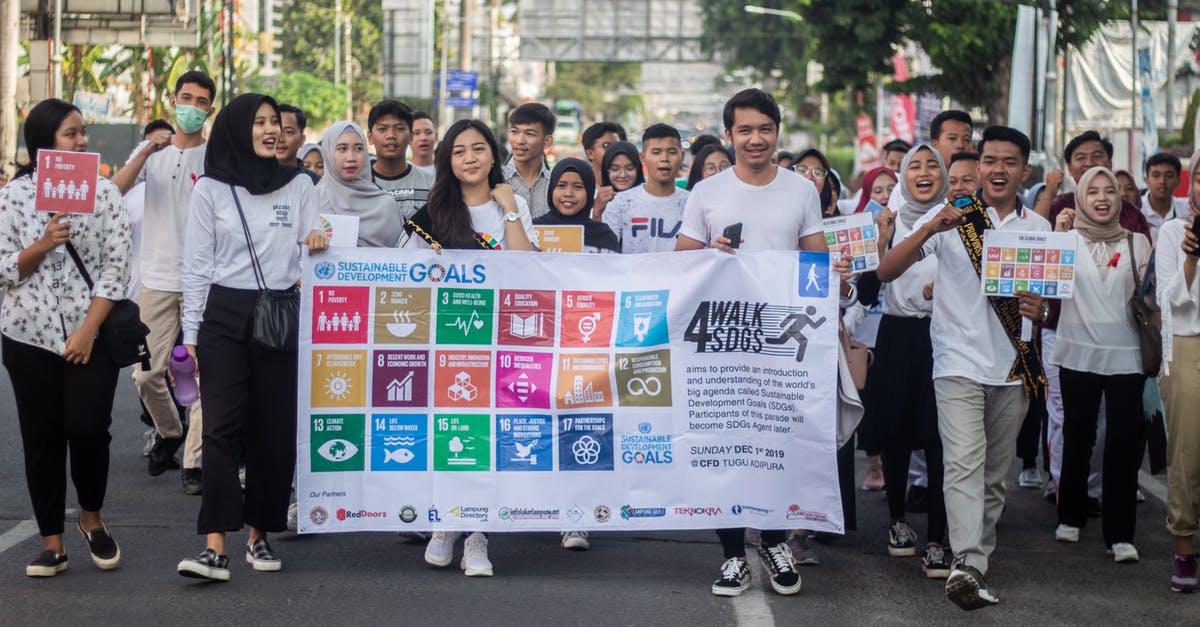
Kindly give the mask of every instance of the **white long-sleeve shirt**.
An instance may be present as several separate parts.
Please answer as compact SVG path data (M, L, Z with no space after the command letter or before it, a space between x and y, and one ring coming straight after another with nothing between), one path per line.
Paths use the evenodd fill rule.
M211 178L201 178L193 190L184 245L184 268L183 273L184 307L182 323L185 344L195 344L210 286L215 285L237 289L256 290L260 288L253 267L251 254L230 186ZM255 196L242 187L236 187L268 290L283 290L295 285L301 276L300 245L319 222L319 201L310 177L297 176L285 186L272 193Z
M70 225L70 241L76 249L95 286L91 291L67 252L51 251L31 273L22 279L19 275L18 260L21 252L40 240L53 213L34 210L36 180L35 175L17 178L0 190L0 288L7 289L0 315L0 333L16 341L60 354L65 351L65 339L82 325L93 298L98 297L116 301L125 298L129 273L130 231L118 188L107 179L99 178L97 182L95 211L90 215L80 214L68 216L62 220Z
M1173 336L1200 336L1200 279L1191 285L1185 285L1184 263L1187 255L1181 248L1185 229L1190 228L1191 219L1178 218L1164 223L1159 230L1156 248L1156 260L1155 265L1157 288L1157 298L1162 317L1163 353L1164 366L1170 362L1172 355Z

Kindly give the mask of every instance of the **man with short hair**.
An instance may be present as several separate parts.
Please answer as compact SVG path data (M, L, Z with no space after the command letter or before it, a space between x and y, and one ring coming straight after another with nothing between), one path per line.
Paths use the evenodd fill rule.
M915 223L912 232L884 256L876 273L881 281L893 281L924 256L936 254L938 259L933 300L931 336L934 353L934 383L945 466L944 485L950 544L956 554L955 566L946 584L946 597L964 609L976 609L999 602L984 580L990 556L996 546L996 525L1004 507L1005 479L1015 451L1015 441L1032 392L1045 381L1037 343L1021 340L1021 316L1038 323L1048 315L1041 295L1019 291L1014 298L986 298L980 287L982 240L985 230L1049 232L1051 224L1023 206L1019 187L1029 173L1029 138L1013 128L994 126L985 130L980 146L979 174L983 184L966 209L950 204L933 209Z
M978 173L979 154L972 152L960 152L954 154L949 161L948 172L949 189L947 194L948 200L952 201L962 196L969 196L980 188Z
M646 183L616 195L603 214L603 220L621 239L621 253L667 252L675 250L677 235L680 229L683 212L689 192L674 185L674 175L683 160L682 140L678 130L668 124L658 123L646 128L642 136L641 161L647 169Z
M625 129L620 125L613 122L603 121L591 125L583 132L581 142L584 148L586 159L591 164L597 185L595 201L592 212L593 220L602 215L615 193L612 185L600 185L602 178L601 168L604 155L608 148L614 143L627 140Z
M376 159L371 168L372 180L392 197L397 205L402 221L407 221L427 202L430 189L434 180L433 176L408 164L406 159L414 117L410 109L400 101L385 99L372 107L368 115L368 141L375 150Z
M747 89L738 93L725 104L723 115L726 137L737 155L734 166L697 183L687 199L675 250L691 250L712 247L734 254L733 242L721 235L726 226L742 222L740 248L752 250L798 250L827 252L821 219L820 201L815 186L805 178L771 163L777 147L781 116L778 106L769 94L759 89ZM771 579L772 588L779 594L789 595L799 592L801 582L784 530L762 530L758 554ZM738 596L750 586L750 568L746 561L743 528L717 529L725 557L720 576L712 585L712 593L721 596ZM843 282L843 296L851 287Z
M1189 215L1189 202L1187 198L1178 198L1174 196L1174 191L1178 185L1182 169L1181 160L1177 157L1169 153L1158 152L1147 159L1144 168L1144 173L1147 190L1142 199L1142 213L1151 227L1152 241L1156 241L1159 228L1168 220Z
M434 152L437 140L435 127L429 114L423 111L414 111L413 116L413 121L411 133L412 137L411 141L412 155L411 164L418 169L426 172L431 175L435 175Z
M306 132L307 118L301 109L293 105L287 104L278 104L282 132L276 142L276 157L281 164L302 167L297 157L299 149L306 141Z
M139 255L142 285L137 298L142 320L151 330L146 340L151 354L149 370L133 369L133 377L140 396L154 423L160 439L150 451L147 472L153 477L180 466L173 456L184 442L181 419L166 382L167 365L176 340L180 336L183 295L181 274L183 244L192 189L204 170L206 143L203 131L205 120L212 114L216 87L214 81L203 72L192 70L180 75L170 100L175 112L176 132L154 131L144 145L112 179L124 194L138 183L145 182L145 204L141 248ZM188 442L184 454L181 478L185 491L197 494L200 480L201 404L199 400L190 407Z
M898 172L904 157L912 147L910 143L901 139L895 139L886 143L883 148L883 166L894 172Z
M1087 170L1093 167L1104 167L1112 170L1113 145L1096 131L1089 130L1073 138L1067 145L1064 151L1068 172L1074 180L1078 181ZM1035 208L1038 213L1054 224L1059 213L1066 208L1074 209L1076 198L1074 192L1058 194L1063 180L1062 170L1053 170L1046 174L1046 190ZM1120 226L1134 232L1141 232L1149 238L1151 234L1148 222L1140 210L1122 197L1122 205L1119 217Z
M512 157L501 167L505 182L511 185L515 193L527 201L533 218L537 218L549 212L548 197L550 170L546 165L545 152L551 145L557 118L548 107L539 103L525 103L512 111L509 116L509 146Z

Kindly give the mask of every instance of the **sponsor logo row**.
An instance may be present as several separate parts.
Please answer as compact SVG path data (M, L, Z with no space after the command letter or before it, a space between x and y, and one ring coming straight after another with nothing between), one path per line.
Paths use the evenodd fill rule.
M670 507L647 507L625 504L618 508L615 515L623 520L651 518L664 518L670 515L678 517L718 516L727 512L736 516L747 515L766 516L776 510L750 505L736 504L728 508L704 505ZM420 516L418 509L411 505L404 505L396 513L363 509L334 508L332 516L326 507L318 505L311 508L308 520L320 527L335 521L339 522L396 518L407 525L415 522ZM496 519L513 523L525 521L556 521L566 519L579 524L590 513L581 506L574 505L566 509L508 506L498 508L495 512ZM488 522L492 512L491 507L458 505L447 509L429 507L424 511L428 522L439 523L454 519ZM827 515L803 510L793 503L787 509L786 519L825 521ZM609 506L601 504L593 507L589 516L598 523L607 523L615 516Z

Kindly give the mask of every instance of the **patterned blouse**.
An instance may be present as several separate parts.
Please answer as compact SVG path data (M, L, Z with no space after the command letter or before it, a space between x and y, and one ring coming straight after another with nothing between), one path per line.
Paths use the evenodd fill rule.
M41 239L53 213L34 210L36 175L17 178L0 190L0 287L8 290L0 311L0 333L12 340L42 348L60 355L65 351L65 339L82 325L93 296L116 300L124 299L130 270L131 232L118 187L105 178L98 178L95 213L91 215L70 215L63 220L70 224L70 240L78 252L94 283L95 292L90 292L84 279L66 251L48 253L40 265L24 279L19 277L18 258L21 252Z

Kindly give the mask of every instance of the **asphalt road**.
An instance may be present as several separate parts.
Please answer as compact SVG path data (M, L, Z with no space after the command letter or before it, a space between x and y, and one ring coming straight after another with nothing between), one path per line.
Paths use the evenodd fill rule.
M774 595L757 570L753 589L735 600L711 596L709 586L723 560L714 534L703 532L639 534L593 534L593 550L575 554L559 548L556 534L492 534L491 551L496 577L466 579L455 566L440 570L423 565L423 547L386 534L281 535L272 541L285 563L281 573L255 573L235 554L231 583L200 584L175 574L175 563L202 548L194 529L200 499L182 493L176 471L153 479L146 474L136 396L126 375L122 377L115 409L109 495L104 514L124 556L120 569L102 573L92 566L70 515L66 539L71 568L49 581L26 578L23 567L40 549L25 486L15 409L7 376L0 376L0 423L9 437L0 439L0 617L0 625L129 625L187 623L244 625L417 624L583 625L932 624L1200 624L1200 595L1178 595L1168 590L1172 550L1162 503L1152 496L1139 510L1138 547L1144 559L1137 565L1116 565L1104 553L1097 521L1085 528L1079 545L1053 542L1054 510L1035 490L1012 489L988 580L1001 598L1001 605L966 614L944 598L942 582L924 579L917 558L890 558L886 551L886 510L882 494L858 492L859 531L819 548L821 565L802 569L804 589L794 598ZM909 522L923 535L924 515L912 515ZM230 536L231 548L245 536Z

